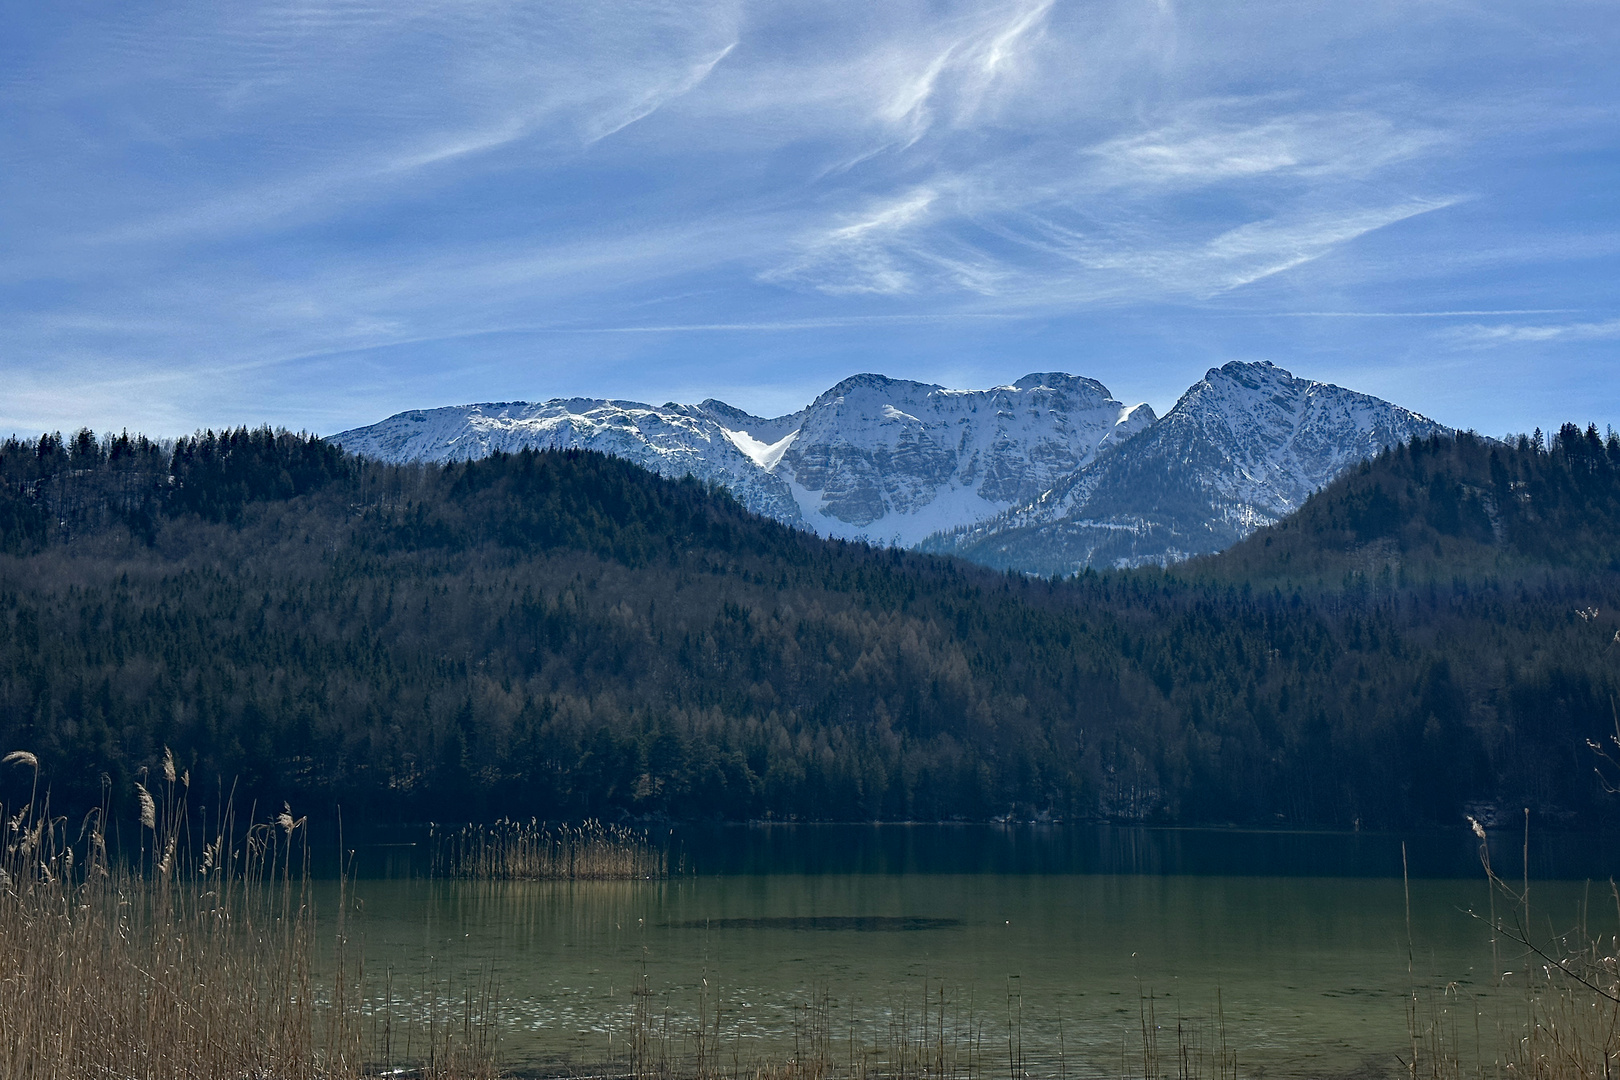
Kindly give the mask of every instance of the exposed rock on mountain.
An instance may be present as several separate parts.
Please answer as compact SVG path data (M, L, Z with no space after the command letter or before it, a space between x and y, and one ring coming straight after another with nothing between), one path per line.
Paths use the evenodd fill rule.
M909 546L937 531L977 522L1034 499L1093 460L1098 452L1146 428L1155 418L1149 406L1126 407L1094 380L1058 373L1031 374L1008 386L968 392L870 374L845 379L799 412L772 419L757 417L715 399L689 405L582 399L484 404L408 412L331 438L350 450L389 461L440 461L476 458L524 447L581 447L613 453L667 476L687 475L724 485L750 510L830 536Z
M1307 497L1351 465L1391 445L1449 430L1425 417L1385 401L1328 384L1298 378L1268 362L1232 363L1206 373L1162 419L1114 452L1103 455L1035 499L994 518L925 540L923 550L954 553L989 565L1051 575L1072 573L1086 566L1125 566L1167 562L1224 548L1298 508Z
M870 374L845 379L798 413L760 418L712 398L694 406L588 399L482 404L408 412L332 438L351 450L393 462L472 459L525 447L580 447L612 453L667 476L688 475L725 486L750 510L824 535L957 554L998 568L1063 575L1085 567L1163 563L1222 549L1290 512L1346 467L1394 443L1447 430L1425 417L1368 395L1296 377L1271 363L1232 363L1210 371L1160 420L1146 404L1127 408L1095 380L1060 373L1038 373L990 390L964 391Z
M743 429L768 431L771 424L791 424L792 416L768 422L712 400L696 406L671 403L660 407L626 401L573 398L536 403L500 402L403 412L371 426L340 433L329 440L358 453L391 462L477 460L497 451L513 452L525 448L584 448L610 453L668 477L690 476L727 487L750 510L793 525L804 525L788 484L757 464L759 448Z

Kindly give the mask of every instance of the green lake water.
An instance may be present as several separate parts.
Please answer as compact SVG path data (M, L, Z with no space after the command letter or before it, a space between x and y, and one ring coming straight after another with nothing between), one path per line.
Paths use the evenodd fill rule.
M1212 1052L1221 1027L1243 1077L1391 1074L1408 1045L1407 1008L1415 986L1424 1022L1443 1015L1455 1038L1489 1062L1499 1041L1495 1025L1523 1011L1522 988L1493 969L1489 927L1479 919L1490 903L1482 875L1464 876L1471 848L1447 841L1418 849L1426 874L1410 880L1411 975L1408 968L1407 889L1399 875L1399 840L1266 834L1059 834L1044 847L1034 835L913 826L911 831L755 831L680 838L687 872L664 881L471 884L402 877L365 877L356 884L369 993L419 1005L427 987L493 985L500 995L502 1061L521 1068L585 1067L626 1058L639 985L667 1046L689 1053L699 1016L707 1017L725 1065L790 1056L820 1018L839 1056L892 1044L899 1030L918 1038L925 999L931 1040L943 1019L948 1044L975 1047L982 1075L1089 1076L1142 1075L1144 1016L1170 1076L1178 1042ZM1575 926L1589 900L1593 925L1613 929L1614 906L1605 883L1533 880L1536 919L1563 930ZM1497 968L1523 971L1518 955L1504 945ZM1104 851L1115 840L1138 854Z

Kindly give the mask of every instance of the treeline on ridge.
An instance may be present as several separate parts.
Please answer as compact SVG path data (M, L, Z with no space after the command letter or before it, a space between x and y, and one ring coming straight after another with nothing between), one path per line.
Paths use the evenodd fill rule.
M1588 742L1610 734L1618 691L1620 443L1568 426L1546 446L1441 438L1398 447L1329 486L1294 517L1223 554L1169 571L1091 572L1061 583L1000 574L961 562L817 538L750 515L724 492L589 452L523 452L465 464L393 466L359 459L313 437L244 428L165 443L84 433L0 444L0 748L37 752L63 806L123 797L168 746L193 776L266 800L343 805L346 815L447 820L498 816L864 819L1033 817L1383 826L1529 806L1554 819L1591 824L1614 813Z

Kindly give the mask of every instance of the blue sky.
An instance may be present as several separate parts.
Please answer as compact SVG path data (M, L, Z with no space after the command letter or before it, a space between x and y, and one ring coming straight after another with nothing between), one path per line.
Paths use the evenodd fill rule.
M129 427L157 434L260 421L329 433L419 406L579 395L691 401L713 396L766 415L791 410L858 370L977 388L1045 369L1083 373L1162 411L1210 365L1259 358L1491 433L1574 420L1620 422L1620 11L1610 2L1174 2L1170 0L825 3L637 2L94 3L0 0L0 432Z

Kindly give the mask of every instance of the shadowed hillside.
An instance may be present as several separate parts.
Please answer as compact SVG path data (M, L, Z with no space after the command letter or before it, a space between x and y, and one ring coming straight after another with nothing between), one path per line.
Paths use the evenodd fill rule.
M1620 577L1614 570L1613 464L1561 438L1552 453L1441 439L1404 446L1314 497L1297 517L1222 556L1174 572L1090 573L1063 583L1003 575L955 561L820 539L750 515L723 492L589 452L525 452L459 465L387 466L344 455L314 439L261 430L207 434L170 446L89 436L4 444L0 457L0 747L33 749L53 776L73 778L57 804L99 802L104 774L118 798L169 748L200 783L239 784L239 797L344 804L346 814L448 820L512 815L842 819L1034 816L1345 825L1457 820L1463 808L1532 806L1558 819L1594 821L1609 810L1585 742L1612 730ZM1492 452L1525 512L1476 514L1493 481ZM1368 544L1400 555L1369 570Z
M1539 568L1594 573L1620 572L1620 437L1601 438L1594 424L1585 430L1566 424L1545 450L1524 437L1514 446L1468 434L1411 441L1351 470L1312 497L1297 513L1252 535L1219 556L1197 563L1227 578L1282 577L1336 581L1343 577L1391 574L1423 577L1535 574Z

